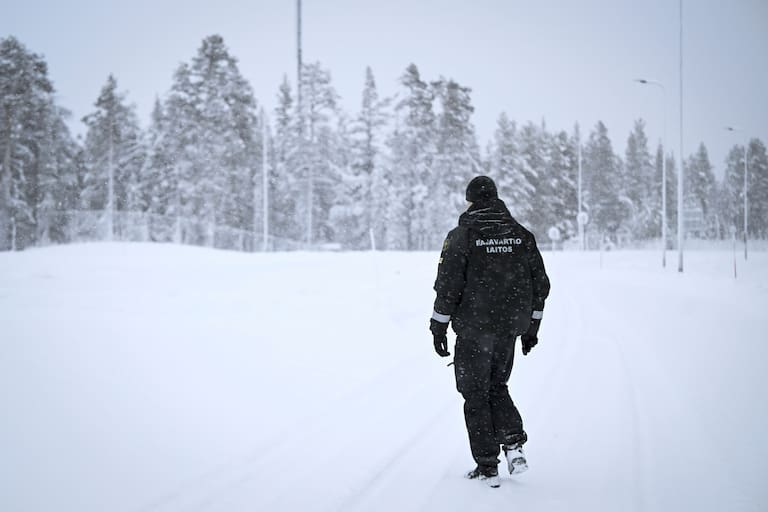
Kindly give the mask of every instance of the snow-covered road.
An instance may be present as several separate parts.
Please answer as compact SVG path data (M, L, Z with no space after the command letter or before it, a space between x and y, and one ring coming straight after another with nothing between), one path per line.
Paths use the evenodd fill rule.
M526 446L531 471L514 479L505 476L498 491L461 477L472 464L451 368L434 354L427 326L437 254L420 253L245 254L175 246L130 244L91 244L0 254L0 511L55 511L426 510L765 510L768 506L768 444L763 433L768 431L768 253L752 253L734 282L729 252L688 252L685 274L659 268L656 252L605 253L602 266L597 253L544 253L553 287L545 312L539 344L527 358L518 353L510 387L531 439Z

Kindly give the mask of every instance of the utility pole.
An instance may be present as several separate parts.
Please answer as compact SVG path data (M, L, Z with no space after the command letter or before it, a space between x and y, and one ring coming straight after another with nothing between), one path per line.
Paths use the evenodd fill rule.
M683 272L683 254L684 232L684 209L683 202L684 172L683 149L683 0L679 0L679 17L680 25L679 34L680 38L679 45L679 63L680 73L679 78L680 88L679 92L680 96L680 149L679 160L677 200L678 208L678 231L677 235L678 241L678 272Z
M297 111L301 117L302 107L302 103L301 99L302 93L302 47L301 43L302 7L301 0L297 0ZM304 130L301 122L299 124L299 131L300 133Z
M108 145L108 156L107 160L108 174L107 212L106 213L107 227L106 240L112 242L114 235L114 212L115 208L114 201L115 196L114 191L115 172L114 167L114 116L112 112L108 113L109 126Z
M297 0L297 107L299 144L300 144L299 152L303 156L306 151L304 137L304 124L302 100L302 71L303 67L302 60L302 4L301 0ZM305 240L308 248L312 244L313 220L313 184L312 167L311 163L307 164L306 160L302 157L300 164L306 172L306 210L307 221Z
M268 143L269 139L268 128L268 122L267 115L262 107L261 114L263 131L262 138L262 201L263 205L262 218L262 226L263 230L262 237L262 251L267 253L268 249L269 225L269 196ZM254 230L255 232L255 223Z

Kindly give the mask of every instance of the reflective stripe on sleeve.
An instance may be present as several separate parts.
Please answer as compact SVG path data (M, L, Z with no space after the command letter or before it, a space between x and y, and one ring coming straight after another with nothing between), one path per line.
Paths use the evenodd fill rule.
M543 315L543 311L533 311L531 318L539 320L542 319Z
M438 322L443 323L448 323L450 320L451 316L450 315L446 315L436 312L438 311L433 311L432 318Z

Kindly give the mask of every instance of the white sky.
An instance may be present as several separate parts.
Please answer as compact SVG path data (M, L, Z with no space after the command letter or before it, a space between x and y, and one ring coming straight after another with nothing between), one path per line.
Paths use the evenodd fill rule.
M492 135L501 110L519 122L545 120L550 129L569 129L579 120L585 134L601 119L607 126L616 151L622 154L634 119L642 116L647 122L649 139L654 143L662 137L662 93L657 89L633 83L634 77L653 78L666 84L668 146L677 152L680 144L679 119L678 2L674 0L617 1L445 0L303 0L304 62L319 60L332 74L334 83L350 115L358 111L366 66L372 66L381 94L395 93L399 76L411 61L417 64L424 79L433 80L443 75L473 88L474 121L482 148ZM76 133L84 132L79 119L89 112L109 73L115 73L120 88L137 107L145 126L155 97L166 94L178 63L191 60L204 37L218 32L239 62L242 73L253 85L258 101L271 111L283 73L295 84L295 0L185 0L112 2L95 0L0 0L0 37L15 35L32 51L45 56L61 104L73 112L72 126ZM729 146L755 135L768 144L768 0L686 0L684 4L684 153L688 155L704 140L719 176ZM738 135L724 131L725 124L744 128Z

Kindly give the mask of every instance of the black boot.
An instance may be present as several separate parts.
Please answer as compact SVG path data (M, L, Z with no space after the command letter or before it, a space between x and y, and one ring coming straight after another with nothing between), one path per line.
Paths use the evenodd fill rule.
M497 467L491 466L478 466L469 472L464 476L469 479L478 479L486 482L486 484L493 488L497 488L500 486Z

